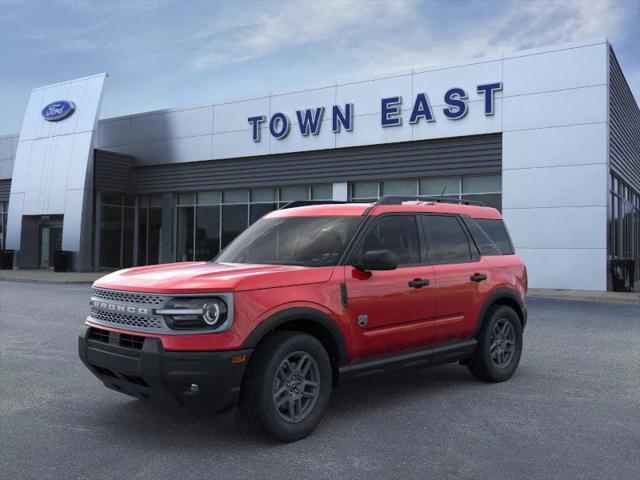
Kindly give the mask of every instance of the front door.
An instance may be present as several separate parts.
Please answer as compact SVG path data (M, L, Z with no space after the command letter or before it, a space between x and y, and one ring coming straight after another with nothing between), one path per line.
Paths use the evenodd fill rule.
M366 357L431 343L432 332L428 322L435 316L435 290L429 285L425 285L433 279L433 267L422 264L422 247L415 215L394 215L382 215L375 219L359 244L353 264L367 251L381 249L391 250L398 258L398 268L390 271L363 272L351 266L345 266L345 281L347 292L349 317L352 333L354 358Z

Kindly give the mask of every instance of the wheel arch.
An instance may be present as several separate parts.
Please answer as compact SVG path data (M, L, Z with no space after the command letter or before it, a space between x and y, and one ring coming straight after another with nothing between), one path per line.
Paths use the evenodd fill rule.
M332 366L334 383L336 383L339 375L339 367L347 363L347 351L346 342L340 329L334 320L323 312L309 307L293 307L276 313L264 320L252 331L243 344L241 348L255 348L271 333L278 330L298 331L312 335L322 343L329 355Z
M493 292L489 298L485 302L481 308L473 335L475 338L479 333L486 318L487 313L492 306L501 305L507 306L513 309L519 317L523 330L526 324L527 317L525 304L519 296L517 292L509 288L501 288Z

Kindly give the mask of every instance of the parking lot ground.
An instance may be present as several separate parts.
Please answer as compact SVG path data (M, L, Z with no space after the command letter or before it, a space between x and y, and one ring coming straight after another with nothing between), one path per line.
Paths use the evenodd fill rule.
M335 388L327 418L310 437L290 445L273 443L258 436L242 421L230 422L202 411L159 408L108 390L84 368L77 356L77 335L88 307L89 286L0 282L0 478L13 479L298 479L464 479L548 479L640 479L640 306L542 299L529 300L529 323L525 333L525 349L519 369L510 381L499 384L481 383L463 367L454 365L375 376Z

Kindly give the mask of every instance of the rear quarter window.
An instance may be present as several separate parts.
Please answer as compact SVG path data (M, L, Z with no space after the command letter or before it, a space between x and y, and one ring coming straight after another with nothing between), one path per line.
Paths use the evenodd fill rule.
M515 252L505 225L503 221L498 219L477 219L476 222L484 231L497 247L503 255L510 255L515 253Z

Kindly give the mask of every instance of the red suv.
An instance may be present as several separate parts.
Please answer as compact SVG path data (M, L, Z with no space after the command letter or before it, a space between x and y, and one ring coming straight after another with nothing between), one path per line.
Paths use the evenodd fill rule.
M310 434L326 413L333 384L365 373L416 364L433 365L459 361L481 380L497 382L510 378L519 364L527 315L524 299L527 286L526 267L515 253L499 212L493 208L427 198L386 197L373 204L355 203L296 206L271 212L247 229L211 262L191 262L132 268L107 275L93 284L90 312L79 339L79 355L83 362L107 387L132 396L175 405L202 400L218 412L232 406L237 400L254 427L278 440L293 441Z

